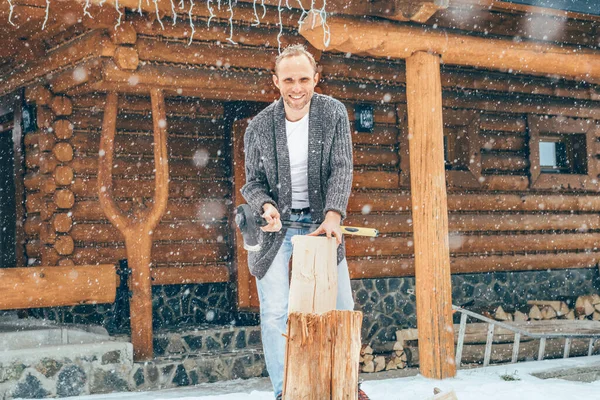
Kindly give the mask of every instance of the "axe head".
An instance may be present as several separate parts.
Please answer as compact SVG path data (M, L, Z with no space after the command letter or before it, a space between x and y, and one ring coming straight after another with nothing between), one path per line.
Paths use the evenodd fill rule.
M260 235L260 226L258 222L261 217L253 212L250 206L246 204L238 205L236 212L235 221L243 237L243 247L248 251L255 252L261 250Z

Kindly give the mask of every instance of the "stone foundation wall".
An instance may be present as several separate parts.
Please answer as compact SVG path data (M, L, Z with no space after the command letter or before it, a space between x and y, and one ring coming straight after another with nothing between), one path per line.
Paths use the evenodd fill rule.
M511 307L523 306L530 299L545 299L570 298L585 294L600 292L600 278L598 268L508 272L495 272L476 274L458 274L452 276L453 304L458 305L468 304L467 308L474 311L493 310L499 305ZM416 326L416 307L414 291L415 280L413 276L404 278L368 279L352 281L352 285L357 309L363 311L364 317L362 330L363 342L379 342L395 340L395 330Z
M499 305L514 307L525 304L528 299L551 299L600 292L600 278L597 268L563 270L504 272L495 272L476 274L460 274L452 276L453 294L453 304L462 305L470 302L468 308L475 311L492 310ZM178 331L209 324L217 325L257 325L259 321L255 313L236 313L234 297L236 286L232 283L217 284L164 286L153 288L154 329L158 332L162 330ZM367 279L353 281L352 285L357 309L364 312L363 337L364 342L395 340L395 330L416 326L416 308L414 290L414 277L401 278ZM63 322L92 323L104 326L111 333L127 333L128 321L120 322L115 316L115 305L82 306L35 310L36 316ZM121 318L128 318L127 309Z

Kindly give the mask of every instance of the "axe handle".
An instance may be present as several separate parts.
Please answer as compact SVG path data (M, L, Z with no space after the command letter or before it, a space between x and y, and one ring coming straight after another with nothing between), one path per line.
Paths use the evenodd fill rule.
M376 237L380 234L377 229L361 227L347 226L341 226L342 234L351 235L371 237ZM306 222L288 221L281 220L282 226L287 228L306 229L310 229L314 230L318 228L319 225ZM266 221L260 217L259 226L266 226Z
M379 233L377 229L361 227L345 226L341 226L342 234L353 235L371 237L377 237Z

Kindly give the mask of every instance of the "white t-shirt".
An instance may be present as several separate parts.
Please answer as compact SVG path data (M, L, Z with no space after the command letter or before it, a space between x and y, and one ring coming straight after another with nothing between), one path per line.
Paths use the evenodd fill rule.
M295 122L291 122L286 119L286 129L291 171L292 193L292 208L304 208L309 207L308 190L308 143L309 121L309 112L303 118Z

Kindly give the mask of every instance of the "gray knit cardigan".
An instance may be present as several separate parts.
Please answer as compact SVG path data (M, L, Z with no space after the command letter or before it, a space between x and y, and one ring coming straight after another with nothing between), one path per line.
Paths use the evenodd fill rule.
M311 102L309 114L308 175L309 201L313 223L321 223L326 213L331 210L338 211L345 219L348 200L351 191L353 166L351 132L346 108L342 103L328 96L314 94ZM260 112L249 124L244 136L246 183L241 189L241 193L254 212L262 214L262 204L271 203L279 210L282 220L289 220L292 201L291 173L285 123L285 114L283 100L279 99ZM251 274L260 279L266 274L283 242L287 230L283 229L278 233L261 232L262 248L256 252L249 252L249 267ZM338 263L345 258L345 247L343 242L338 248Z

